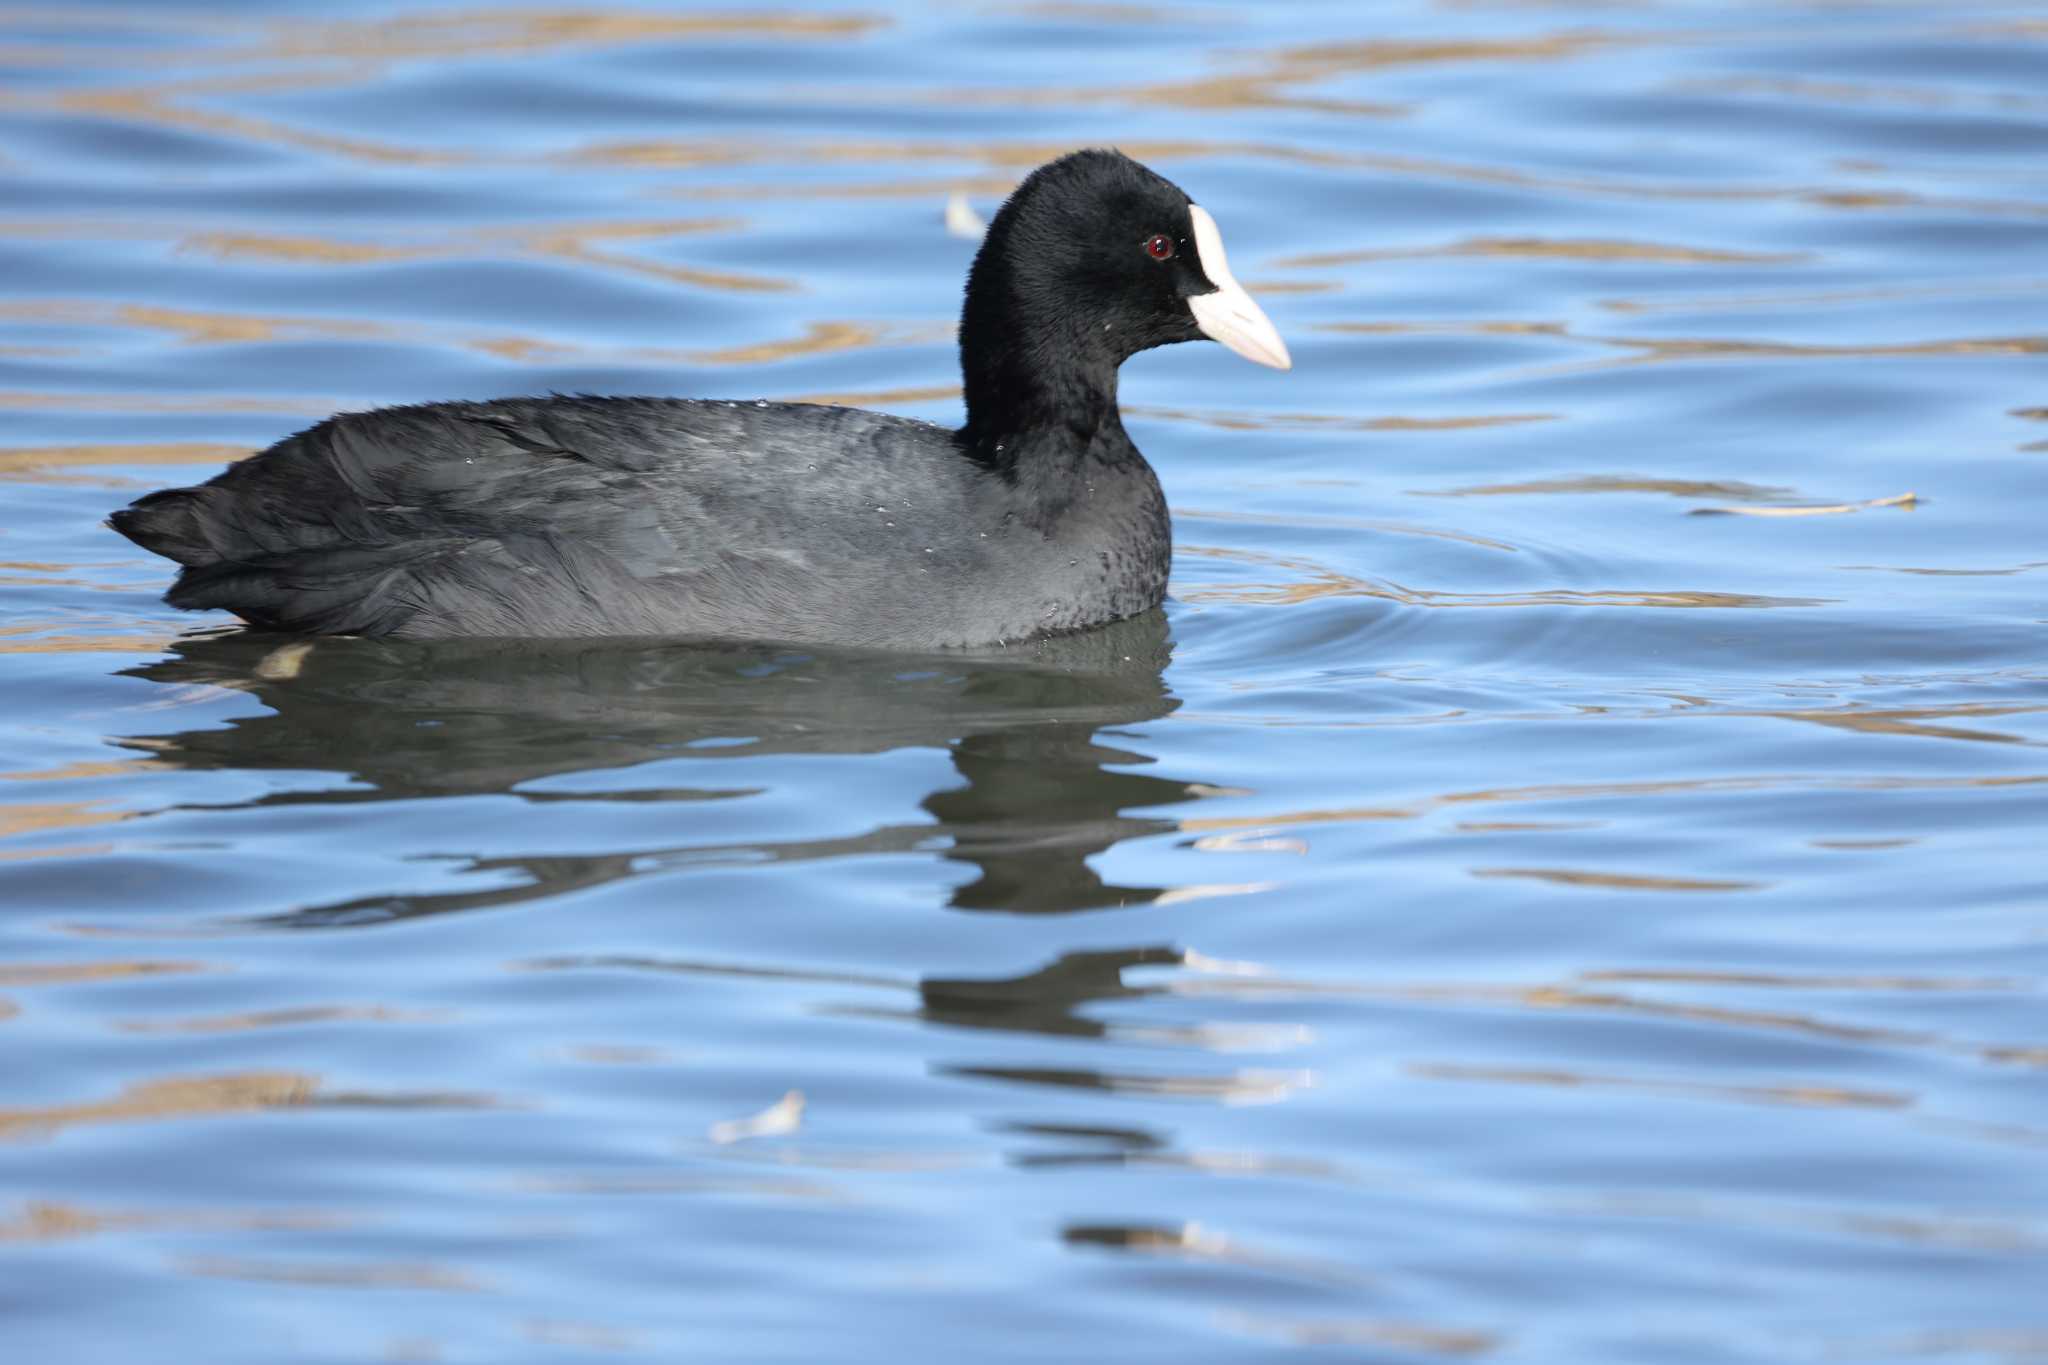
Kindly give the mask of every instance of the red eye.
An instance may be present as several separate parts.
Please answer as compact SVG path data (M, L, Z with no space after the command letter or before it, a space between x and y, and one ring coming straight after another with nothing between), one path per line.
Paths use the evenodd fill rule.
M1174 255L1175 247L1173 239L1164 234L1154 234L1145 244L1145 249L1148 255L1155 260L1162 261L1169 259Z

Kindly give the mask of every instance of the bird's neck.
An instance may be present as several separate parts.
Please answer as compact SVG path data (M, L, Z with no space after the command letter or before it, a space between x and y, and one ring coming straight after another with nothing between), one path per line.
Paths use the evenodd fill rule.
M1107 367L1098 372L1014 368L1006 372L987 367L967 371L965 389L967 420L959 434L970 451L992 466L1012 466L1018 454L1027 450L1069 449L1078 453L1107 436L1122 436L1115 369Z
M1111 338L1086 335L1074 318L1036 316L1028 301L1003 297L987 289L971 290L961 321L961 358L967 421L957 434L964 449L978 461L1013 478L1026 473L1026 464L1045 467L1028 471L1052 476L1085 459L1119 458L1124 451L1136 455L1122 429L1117 399L1120 356L1111 346Z

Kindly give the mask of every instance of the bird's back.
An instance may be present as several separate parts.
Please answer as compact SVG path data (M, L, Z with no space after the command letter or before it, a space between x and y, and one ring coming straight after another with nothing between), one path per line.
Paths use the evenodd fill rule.
M287 439L196 487L156 492L113 516L115 529L183 566L167 600L179 607L224 609L259 627L308 633L415 636L623 636L810 641L902 648L978 643L1107 619L1156 603L1085 603L1066 581L1056 537L1018 517L1014 490L963 455L945 428L849 407L662 399L557 397L411 406L338 416ZM1051 621L1046 602L1084 618Z

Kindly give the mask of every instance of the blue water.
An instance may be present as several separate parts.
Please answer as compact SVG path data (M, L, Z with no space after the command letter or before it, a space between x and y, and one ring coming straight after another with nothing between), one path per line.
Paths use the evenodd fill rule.
M1040 4L460 10L347 3L22 7L0 13L0 1338L10 1359L80 1361L976 1360L2027 1361L2048 1357L2048 326L2048 10L2021 3ZM1164 613L1052 644L929 658L750 648L438 647L257 637L161 605L168 569L100 525L139 491L192 481L339 408L553 390L830 398L951 422L960 415L950 329L973 242L943 225L953 194L984 217L1031 165L1102 142L1143 158L1207 206L1296 358L1286 375L1189 345L1126 366L1126 418L1176 510L1175 594Z

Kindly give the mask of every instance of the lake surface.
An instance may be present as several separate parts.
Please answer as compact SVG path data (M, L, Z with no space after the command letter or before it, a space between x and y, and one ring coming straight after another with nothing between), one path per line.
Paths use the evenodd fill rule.
M758 11L244 3L12 7L0 14L0 1332L17 1361L997 1361L2002 1362L2048 1359L2048 18L2040 3L819 4ZM100 524L147 488L190 482L337 409L558 390L838 400L957 422L952 326L973 242L945 224L951 195L983 216L1041 159L1107 142L1148 161L1210 209L1297 361L1281 375L1204 345L1146 353L1124 369L1127 426L1158 468L1177 520L1174 598L1163 613L1054 643L931 658L760 648L427 646L263 638L161 605L168 569Z

